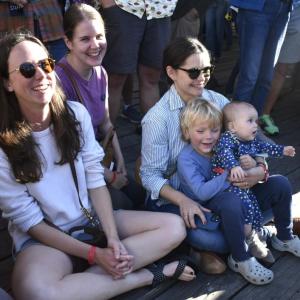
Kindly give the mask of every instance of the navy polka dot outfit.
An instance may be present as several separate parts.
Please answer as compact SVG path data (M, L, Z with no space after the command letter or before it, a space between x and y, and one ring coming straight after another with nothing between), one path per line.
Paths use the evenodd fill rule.
M223 170L230 170L234 167L239 166L239 156L247 154L254 158L259 154L265 153L272 157L279 157L283 156L283 152L284 146L280 145L272 144L257 140L256 138L252 141L240 141L235 135L228 131L226 131L221 136L214 150L214 154L212 158L212 171L214 177L220 175ZM228 191L238 194L244 205L245 211L245 224L252 224L253 229L257 230L261 228L262 215L256 197L250 189L243 189L231 185L228 189Z

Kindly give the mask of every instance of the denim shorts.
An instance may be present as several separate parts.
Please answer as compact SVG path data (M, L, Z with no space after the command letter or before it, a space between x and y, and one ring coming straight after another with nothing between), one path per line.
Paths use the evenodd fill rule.
M102 64L109 73L124 74L133 74L137 69L137 65L140 64L153 68L160 69L162 68L162 63L163 51L167 44L170 38L171 30L170 17L147 20L145 14L141 19L134 15L127 12L115 5L115 6L104 8L101 12L105 22L107 42L107 51Z
M82 259L82 258L67 254L66 255L70 258L72 265L73 269L73 273L77 273L82 272L88 268L89 266L87 260ZM23 244L20 248L20 249L16 254L14 257L15 257L22 251L23 251L31 246L36 245L43 245L42 243L34 239L30 238L25 242Z
M281 49L280 54L278 61L277 62L290 64L297 63L300 61L300 50L299 52L300 44L300 6L297 6L291 13L290 20L288 24L286 35Z

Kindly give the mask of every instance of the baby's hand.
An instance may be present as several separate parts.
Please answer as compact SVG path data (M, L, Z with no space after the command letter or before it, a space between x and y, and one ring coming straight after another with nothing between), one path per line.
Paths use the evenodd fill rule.
M295 148L292 146L285 146L283 152L284 155L287 156L291 156L291 157L295 156L296 152L295 154Z
M230 172L230 176L233 181L238 180L243 180L245 177L245 173L241 167L239 166L235 166L237 167L233 167Z

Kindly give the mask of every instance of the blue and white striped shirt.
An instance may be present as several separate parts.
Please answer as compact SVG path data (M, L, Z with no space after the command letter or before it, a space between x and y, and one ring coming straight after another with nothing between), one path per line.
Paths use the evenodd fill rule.
M159 199L160 191L164 184L168 184L177 190L179 187L179 179L176 170L177 158L180 152L183 148L185 144L181 137L180 120L180 114L185 105L185 103L178 94L173 84L172 86L158 102L151 108L142 120L142 161L140 174L143 185L151 195L151 200ZM203 98L215 104L221 109L229 102L227 98L220 94L212 91L204 89L202 95ZM169 203L164 199L160 199L159 204Z

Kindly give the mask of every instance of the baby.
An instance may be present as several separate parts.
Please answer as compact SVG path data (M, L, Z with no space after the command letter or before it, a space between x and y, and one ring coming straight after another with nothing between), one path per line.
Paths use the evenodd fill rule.
M243 155L248 155L256 159L260 156L266 155L272 157L291 156L295 156L295 149L291 146L285 146L273 144L258 140L256 136L258 128L257 122L258 114L256 110L251 104L244 102L231 102L223 108L225 131L221 136L219 141L215 148L215 152L212 158L212 168L214 176L222 174L225 170L230 172L230 178L234 181L241 181L245 180L245 172L240 165L239 158ZM268 249L262 246L259 242L257 235L261 228L262 215L256 198L252 191L245 186L245 189L231 185L227 190L231 192L237 193L244 203L247 211L245 221L245 232L247 239L247 243L253 256L271 261L273 260ZM263 168L265 173L265 180L267 180L268 172L265 164L261 162L256 163Z

